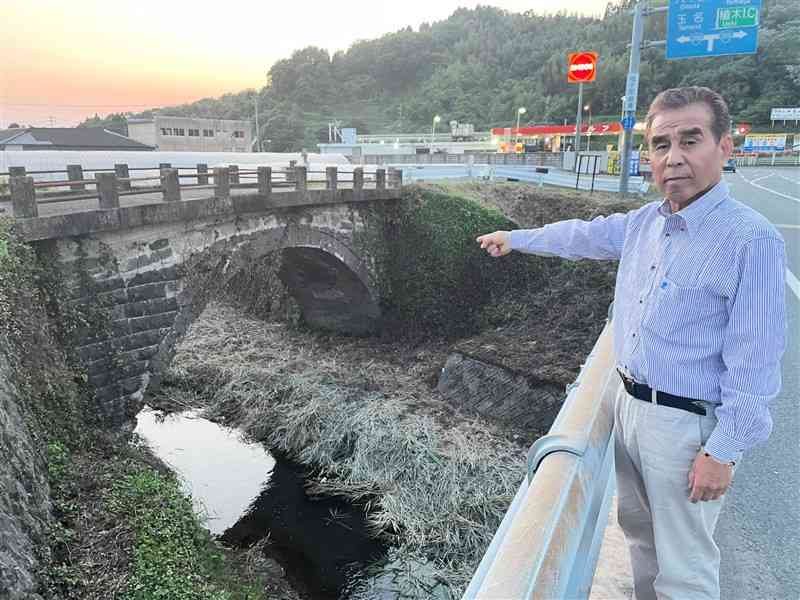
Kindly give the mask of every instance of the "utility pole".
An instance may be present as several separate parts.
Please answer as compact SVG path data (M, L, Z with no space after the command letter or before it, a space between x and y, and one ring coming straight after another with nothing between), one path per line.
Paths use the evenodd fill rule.
M580 151L580 141L582 122L583 100L582 102L583 94L583 82L579 83L578 101L578 105L576 119L575 151L576 153L576 171L577 169L578 161L577 157Z
M256 135L257 141L257 145L258 153L262 151L260 139L259 117L258 112L258 92L257 90L254 96L255 114Z
M637 2L634 9L634 18L632 32L629 68L626 83L623 117L623 122L629 123L632 119L635 123L635 117L638 94L640 56L643 34L643 2ZM620 194L628 194L631 150L632 150L633 131L632 125L623 129L623 144L621 156L620 187Z

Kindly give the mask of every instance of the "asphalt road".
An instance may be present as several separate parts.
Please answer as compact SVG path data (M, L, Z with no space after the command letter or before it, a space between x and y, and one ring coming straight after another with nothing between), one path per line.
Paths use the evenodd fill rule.
M721 578L722 600L800 600L800 285L797 279L800 275L800 168L740 168L736 174L726 173L725 177L736 199L758 210L776 226L785 239L788 257L787 290L787 306L789 330L787 349L782 364L783 383L781 392L771 405L774 428L768 441L747 453L737 471L717 528L716 537L722 552Z

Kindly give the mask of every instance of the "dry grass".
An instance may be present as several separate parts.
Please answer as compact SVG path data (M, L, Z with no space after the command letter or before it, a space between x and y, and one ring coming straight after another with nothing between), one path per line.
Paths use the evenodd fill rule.
M182 390L182 402L205 406L209 417L240 428L246 435L288 455L314 469L309 488L314 493L343 495L363 504L375 534L386 536L400 546L401 559L416 556L430 559L436 577L449 583L452 594L460 593L476 567L524 474L524 450L501 430L483 420L454 413L423 380L444 359L444 349L414 348L368 340L341 338L291 330L285 326L246 318L233 308L217 305L209 307L179 347L168 382Z

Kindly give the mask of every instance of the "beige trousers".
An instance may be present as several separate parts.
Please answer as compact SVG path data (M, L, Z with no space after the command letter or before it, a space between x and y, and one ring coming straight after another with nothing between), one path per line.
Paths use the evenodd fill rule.
M706 416L643 401L630 396L621 385L615 404L615 459L619 508L618 519L627 541L631 556L636 600L716 600L720 599L719 576L720 552L712 536L715 528L724 497L714 501L693 503L689 501L688 473L700 447L708 438L716 423L712 404L706 406Z

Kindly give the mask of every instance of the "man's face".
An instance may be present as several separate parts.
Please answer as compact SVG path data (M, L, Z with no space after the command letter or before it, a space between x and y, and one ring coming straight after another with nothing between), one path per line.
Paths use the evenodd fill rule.
M666 199L681 208L720 181L723 164L732 152L732 141L729 134L724 134L718 143L711 132L712 112L705 104L694 103L679 109L665 110L656 115L651 126L649 145L652 171L656 183Z

